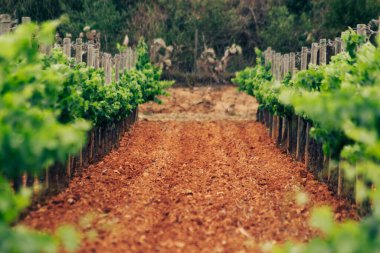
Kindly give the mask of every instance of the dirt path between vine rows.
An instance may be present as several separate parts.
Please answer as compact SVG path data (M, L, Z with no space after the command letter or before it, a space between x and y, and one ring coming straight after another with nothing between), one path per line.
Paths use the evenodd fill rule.
M278 149L269 137L264 126L253 121L257 105L254 99L244 94L238 94L234 87L217 88L200 88L193 90L181 88L171 90L173 95L164 99L165 105L146 104L141 109L141 119L123 139L120 148L114 151L98 164L89 167L81 176L74 179L69 188L27 216L23 223L32 227L49 231L62 224L73 223L87 235L79 252L258 252L263 245L283 242L290 239L305 241L317 234L308 227L308 220L312 207L327 204L334 208L338 220L355 215L347 203L332 196L325 185L314 180L312 175L306 172L304 167ZM301 190L309 195L309 203L302 207L295 204L295 194Z

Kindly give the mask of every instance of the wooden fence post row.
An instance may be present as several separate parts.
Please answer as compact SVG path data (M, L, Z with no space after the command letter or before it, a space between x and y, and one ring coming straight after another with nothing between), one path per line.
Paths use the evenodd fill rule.
M312 124L309 120L306 120L299 116L294 115L291 117L281 117L271 114L268 110L260 109L257 114L257 120L265 124L269 129L269 136L274 139L278 145L284 148L288 153L293 155L298 161L304 161L305 166L321 180L326 182L335 191L338 196L349 198L352 200L355 198L354 185L349 185L345 179L339 162L334 164L331 160L331 154L323 154L322 144L309 137L309 134ZM331 57L345 51L345 47L341 37L336 37L333 42L328 44L326 39L322 39L317 43L312 43L310 50L303 46L299 56L300 60L300 69L305 70L312 65L326 65ZM296 63L296 53L283 54L277 53L270 47L264 52L265 62L266 65L271 63L271 72L276 80L282 80L289 72L292 76L297 72ZM367 26L360 23L357 27L357 33L363 36L367 36ZM327 49L329 45L332 49Z
M78 64L83 61L83 55L86 55L86 62L88 66L96 68L103 68L105 72L105 84L110 84L113 80L118 83L120 79L120 74L125 70L129 70L135 66L137 62L137 55L133 49L129 48L124 53L113 56L111 54L107 53L100 52L99 47L91 41L87 43L83 43L82 37L75 40L75 44L73 44L70 37L63 38L62 48L65 55L70 58L72 57L72 48L76 49L75 50L75 60ZM56 43L55 47L60 47L60 45ZM113 69L115 74L113 76Z
M82 37L78 38L73 43L71 34L67 34L65 38L61 39L57 33L56 40L54 47L60 47L65 55L70 59L72 56L72 49L75 50L74 58L76 63L81 63L83 60L83 56L86 55L86 62L88 66L96 68L103 67L105 72L105 84L111 84L113 77L112 73L114 69L114 81L117 82L120 80L120 75L124 70L133 68L137 62L137 54L132 48L128 47L124 53L115 55L114 58L111 54L99 52L100 44L94 42L94 40L90 40L84 44ZM11 16L7 14L0 14L0 35L11 32L12 29L17 26L17 21L12 20ZM50 53L51 45L40 45L40 52L46 54ZM31 17L22 17L22 23L27 23L31 22Z

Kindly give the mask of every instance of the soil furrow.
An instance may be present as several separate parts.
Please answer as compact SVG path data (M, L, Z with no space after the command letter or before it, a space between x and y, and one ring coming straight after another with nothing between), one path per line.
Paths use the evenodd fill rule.
M22 223L30 226L49 231L64 223L72 223L87 235L80 252L258 252L263 243L280 243L290 239L305 241L318 234L308 227L308 218L313 207L328 203L335 211L338 219L355 216L354 212L345 201L336 199L328 190L325 185L316 181L311 174L307 172L302 164L297 162L277 148L269 137L264 126L251 120L244 120L245 116L255 114L244 109L244 111L237 110L234 115L244 115L238 120L220 120L219 113L215 120L197 121L190 119L182 121L157 121L140 120L128 135L124 137L120 148L114 151L101 162L85 170L82 176L75 178L68 189L50 200L48 204L30 213ZM210 96L214 99L229 100L234 104L225 107L241 108L248 102L248 98L242 98L229 90L216 94L201 90L201 96ZM295 197L298 191L305 191L309 196L309 203L305 206L298 206L295 202ZM174 96L168 99L179 101L173 89ZM212 115L209 108L201 113ZM218 106L217 100L214 107Z

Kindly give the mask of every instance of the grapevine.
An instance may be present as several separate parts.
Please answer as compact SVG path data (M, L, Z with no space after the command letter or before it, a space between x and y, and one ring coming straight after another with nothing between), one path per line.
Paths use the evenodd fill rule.
M146 44L141 40L139 47L139 62L136 68L123 72L120 81L105 85L103 70L91 68L67 58L59 48L45 57L38 52L38 44L53 44L53 34L59 22L48 22L39 26L32 23L19 26L15 32L0 37L0 184L0 252L56 252L61 246L70 252L78 245L77 234L70 228L59 228L54 236L28 230L20 226L11 229L11 224L15 222L20 212L29 205L30 192L24 189L17 193L13 193L6 179L14 179L27 172L33 175L38 175L55 162L64 162L70 154L76 154L85 143L88 131L93 127L111 126L127 117L139 104L156 99L157 95L165 94L164 89L172 85L172 82L160 81L161 70L150 63ZM17 242L28 240L27 248Z
M312 225L324 232L323 239L317 238L304 245L288 244L284 247L278 247L274 252L375 252L380 246L378 225L380 221L380 193L374 189L380 182L380 132L379 128L380 118L379 110L380 104L380 74L380 37L377 37L376 44L365 43L364 37L356 34L352 29L344 33L343 38L347 51L333 57L331 62L325 66L312 66L307 70L300 71L290 79L280 82L273 79L267 80L259 75L257 70L266 68L260 62L250 71L253 75L248 75L246 70L237 74L234 81L249 94L256 96L260 104L273 113L282 116L290 116L281 109L288 107L298 115L312 122L311 136L324 144L326 155L332 154L333 158L343 160L342 167L348 180L353 180L356 190L356 200L360 203L366 201L372 203L371 215L360 222L349 221L342 223L334 222L330 210L323 208L316 211L312 219Z

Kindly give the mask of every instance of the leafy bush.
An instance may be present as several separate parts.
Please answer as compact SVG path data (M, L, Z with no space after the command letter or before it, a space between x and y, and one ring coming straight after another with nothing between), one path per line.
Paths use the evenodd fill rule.
M166 95L165 89L166 89L173 85L173 82L169 81L164 81L160 80L162 75L162 69L153 65L150 61L150 59L148 47L143 38L141 38L137 47L137 51L138 59L136 66L136 68L125 72L121 82L131 85L136 85L141 87L142 98L142 103L153 101L160 102L157 98L158 95Z

